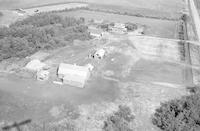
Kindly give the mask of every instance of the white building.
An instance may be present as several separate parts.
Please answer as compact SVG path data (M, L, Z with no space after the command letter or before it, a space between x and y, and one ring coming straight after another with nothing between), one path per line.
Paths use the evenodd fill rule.
M103 59L105 55L106 51L104 49L100 49L96 51L94 55L94 58L98 59L96 58L100 59Z
M114 23L114 28L125 28L125 24L123 23Z
M101 24L105 21L102 19L95 19L94 22L96 24Z
M88 68L88 67L74 65L61 63L59 66L58 71L58 77L63 80L63 83L66 84L73 86L82 88L84 87L86 82L90 76L90 72Z
M95 37L96 38L101 38L102 36L102 30L96 28L90 27L88 28L90 29L88 29L91 36Z
M127 29L124 23L114 23L114 26L112 27L110 27L111 32L121 34L123 34L127 32Z
M37 79L37 80L41 81L45 81L49 79L49 71L45 70L41 70L37 72L37 77L36 75Z

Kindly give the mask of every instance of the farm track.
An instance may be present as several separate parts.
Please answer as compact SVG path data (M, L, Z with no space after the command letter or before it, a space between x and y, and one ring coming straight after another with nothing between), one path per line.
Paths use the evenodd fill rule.
M185 81L187 86L193 85L193 77L192 68L190 68L184 67L186 68L185 71L185 75L184 73L185 77ZM186 64L192 66L190 51L190 43L186 42L184 42L184 46L185 50L184 49L185 53L185 60ZM184 40L188 40L187 24L188 23L184 22L184 31L183 29L184 35Z
M76 2L75 0L74 2L72 1L70 2L65 2L53 3L40 5L36 6L38 5L34 6L31 6L23 8L24 9L38 8L48 6L53 6L65 4L77 3L84 4L89 4L87 2L79 1Z

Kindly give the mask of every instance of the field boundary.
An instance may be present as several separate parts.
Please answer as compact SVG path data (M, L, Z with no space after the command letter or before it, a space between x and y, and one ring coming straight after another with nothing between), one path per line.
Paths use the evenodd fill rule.
M91 7L86 7L86 10L100 12L108 13L113 14L124 15L128 16L132 16L146 18L154 19L165 20L172 21L176 21L181 20L179 18L175 19L175 18L159 17L154 16L150 16L137 13L135 15L135 13L121 12L116 11L112 10L97 9L89 8Z
M67 1L69 2L64 2L54 3L39 5L31 6L22 8L22 9L26 9L37 8L48 6L52 6L65 4L76 3L85 4L89 4L89 3L82 1Z

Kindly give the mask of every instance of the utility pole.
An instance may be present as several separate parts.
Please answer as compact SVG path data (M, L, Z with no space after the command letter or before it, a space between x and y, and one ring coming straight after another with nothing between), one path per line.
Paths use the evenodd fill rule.
M29 123L31 123L31 120L29 119L24 121L23 121L19 123L15 122L11 125L3 127L2 130L5 131L9 131L11 129L15 128L18 130L16 131L21 131L20 127Z
M196 34L197 32L198 41L200 41L200 18L199 13L196 6L195 7L195 3L194 0L189 0L189 6L192 18L193 18L193 21L195 26Z

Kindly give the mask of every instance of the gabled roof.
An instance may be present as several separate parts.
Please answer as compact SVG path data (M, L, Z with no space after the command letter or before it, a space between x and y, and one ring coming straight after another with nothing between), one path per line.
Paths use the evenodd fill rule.
M101 35L103 31L101 29L89 28L88 31L92 34L97 34Z
M82 76L86 77L88 75L88 71L89 71L87 67L74 65L62 63L59 65L58 74L64 74L62 75L68 74L73 75Z

